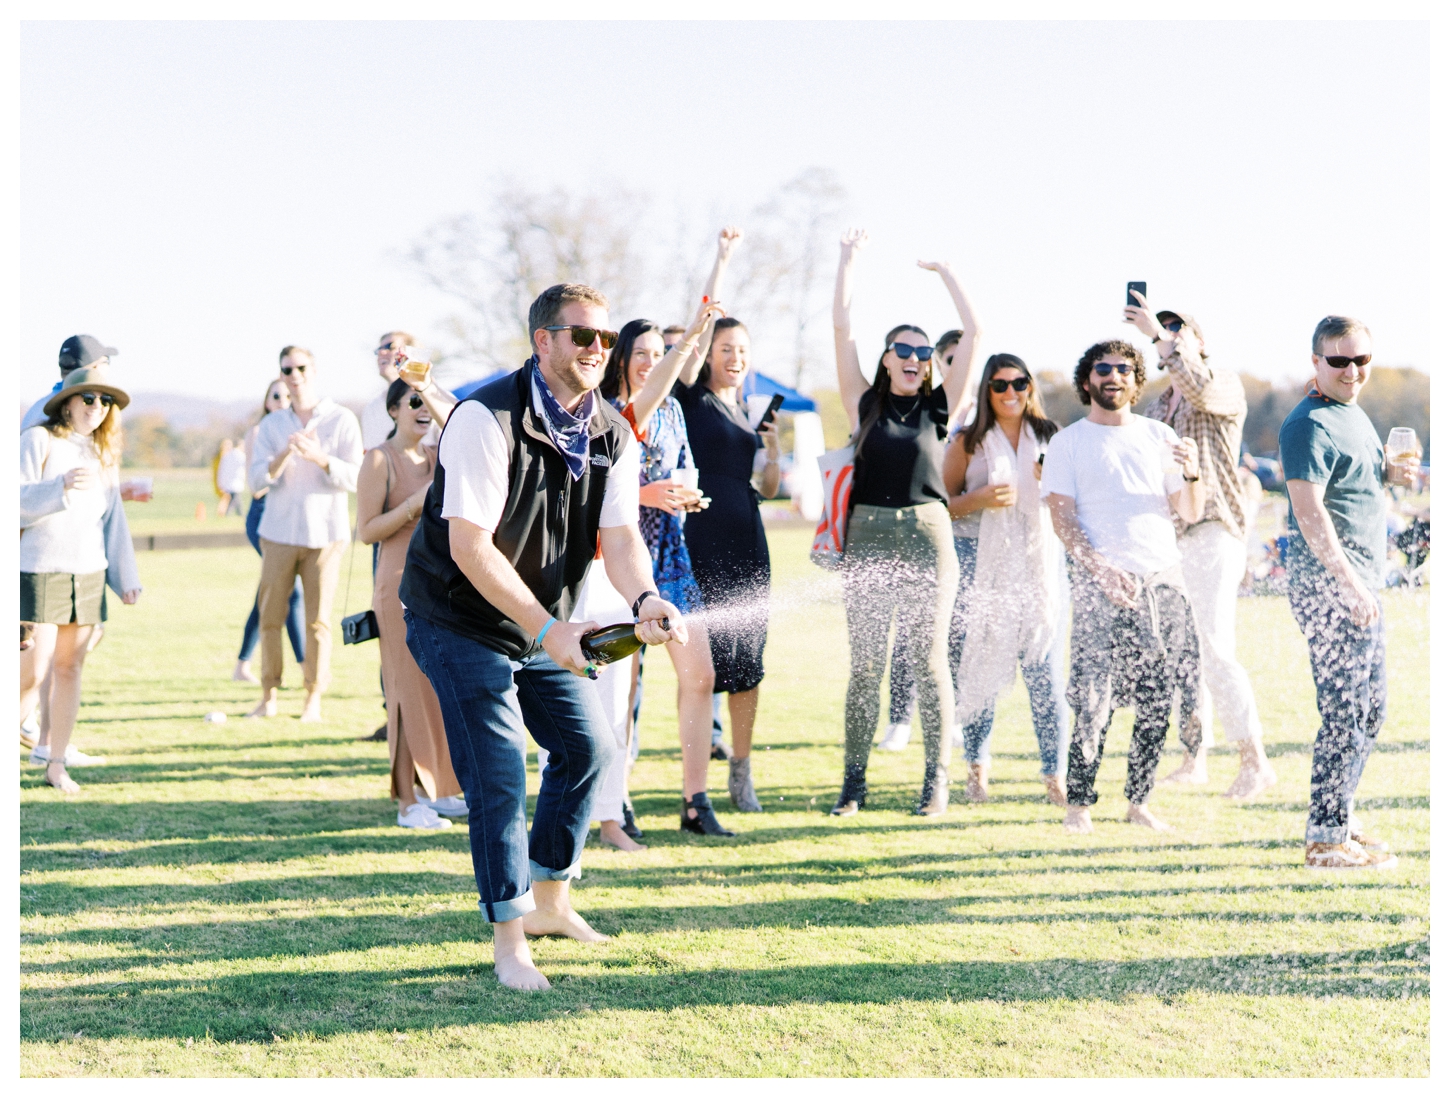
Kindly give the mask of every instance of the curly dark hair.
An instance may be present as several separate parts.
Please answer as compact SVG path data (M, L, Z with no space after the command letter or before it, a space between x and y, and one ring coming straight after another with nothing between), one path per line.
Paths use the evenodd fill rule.
M1091 400L1086 385L1090 373L1094 364L1109 355L1116 354L1134 366L1133 376L1139 393L1146 384L1146 370L1142 354L1134 345L1122 340L1109 340L1094 344L1082 355L1075 369L1074 387L1081 404L1088 405Z

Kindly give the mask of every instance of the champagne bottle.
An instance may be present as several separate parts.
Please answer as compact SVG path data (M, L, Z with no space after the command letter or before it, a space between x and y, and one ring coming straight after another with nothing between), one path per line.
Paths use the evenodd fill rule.
M582 651L587 660L596 665L601 666L626 658L642 647L644 642L638 636L636 623L621 623L592 631L581 638L580 643ZM666 621L661 623L667 630L670 624Z

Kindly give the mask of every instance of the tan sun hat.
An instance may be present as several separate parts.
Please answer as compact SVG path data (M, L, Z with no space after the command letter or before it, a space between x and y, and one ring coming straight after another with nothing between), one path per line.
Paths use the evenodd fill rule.
M123 410L129 403L129 395L123 390L110 382L104 369L100 367L83 367L74 370L65 378L61 389L54 393L46 402L43 410L47 416L54 416L65 402L78 393L88 391L110 395L115 400L115 407Z

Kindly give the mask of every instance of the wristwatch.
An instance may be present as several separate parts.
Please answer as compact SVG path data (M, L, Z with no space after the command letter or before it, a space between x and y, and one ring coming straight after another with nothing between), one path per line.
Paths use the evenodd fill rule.
M658 592L650 589L646 589L637 598L634 602L631 609L633 617L639 621L639 610L644 600L649 597L659 597Z

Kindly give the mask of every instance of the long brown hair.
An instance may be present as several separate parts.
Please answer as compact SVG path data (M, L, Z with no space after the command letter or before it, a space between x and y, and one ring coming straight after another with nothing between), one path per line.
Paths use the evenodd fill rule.
M710 345L705 356L697 378L695 384L702 387L707 386L711 375L711 358L715 340L723 332L737 327L749 336L749 330L743 322L733 317L724 317L716 320L710 336Z
M90 436L102 468L119 466L122 457L123 437L119 409L113 405ZM53 414L47 417L44 425L53 437L64 438L73 433L66 411L72 397L61 403ZM79 395L82 390L78 390L74 395Z
M888 332L871 387L874 397L861 417L856 436L855 448L858 455L862 443L876 423L884 413L890 394L890 375L885 363L886 354L892 353L891 346L897 336L906 331L912 331L929 340L928 334L920 327L910 324L903 324L895 327ZM930 393L933 385L936 353L926 363L926 368L918 387L918 393Z
M974 453L997 422L991 399L990 383L997 371L1003 369L1016 369L1031 382L1026 394L1023 418L1031 427L1039 445L1044 445L1060 428L1046 415L1033 377L1025 362L1017 355L1001 353L992 355L984 365L973 419L963 431L961 436L968 459Z

